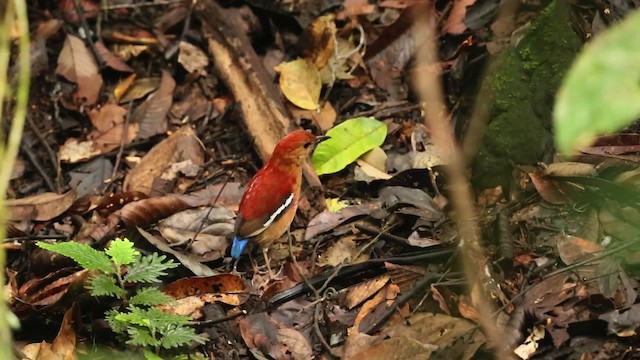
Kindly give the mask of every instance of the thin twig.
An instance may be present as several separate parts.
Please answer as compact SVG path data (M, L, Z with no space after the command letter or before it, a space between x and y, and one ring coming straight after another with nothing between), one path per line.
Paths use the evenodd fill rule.
M157 0L153 2L139 3L117 4L105 6L107 10L123 9L134 8L157 6L167 5L183 3L194 0Z
M414 24L417 39L426 39L424 46L419 46L417 56L418 67L415 83L416 88L423 105L425 123L431 131L432 140L440 155L447 163L452 204L455 211L455 218L460 236L460 247L462 251L464 270L469 290L481 283L481 278L486 273L482 270L485 265L481 263L483 249L480 243L480 235L474 209L470 184L466 176L466 161L457 144L449 119L450 117L445 103L440 74L435 71L431 71L428 67L439 63L434 14L427 8L421 8L416 13ZM496 326L495 319L490 315L494 313L493 305L484 297L479 297L477 305L480 321L486 337L496 353L497 358L508 358L508 352L502 346L504 337L501 329Z
M28 125L31 130L36 136L41 144L45 149L49 157L51 164L56 171L56 179L55 183L56 189L55 191L59 192L61 188L60 180L61 170L59 163L58 158L56 154L48 143L45 136L41 133L29 115L26 119Z
M25 141L20 146L21 150L26 156L30 163L34 166L36 170L42 178L46 185L49 190L56 193L56 188L52 180L49 175L49 172L45 170L41 163L39 161L37 156L31 151L31 147L27 145Z
M125 119L123 126L123 133L119 147L116 157L113 169L111 176L111 185L115 181L120 164L123 152L129 136L129 123L134 103L132 102L129 107ZM107 187L105 185L105 192Z

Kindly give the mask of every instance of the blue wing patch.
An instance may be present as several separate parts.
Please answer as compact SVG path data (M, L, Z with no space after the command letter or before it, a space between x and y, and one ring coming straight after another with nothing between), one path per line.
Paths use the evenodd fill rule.
M244 249L248 242L248 239L240 239L236 237L235 236L232 243L231 254L232 258L236 259L240 258L241 255Z

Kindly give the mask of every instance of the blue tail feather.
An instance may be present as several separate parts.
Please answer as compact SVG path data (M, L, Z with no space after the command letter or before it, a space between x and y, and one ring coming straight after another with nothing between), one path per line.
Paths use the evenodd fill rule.
M241 256L242 252L247 244L248 243L248 239L240 239L234 236L232 244L231 253L232 258L237 259Z

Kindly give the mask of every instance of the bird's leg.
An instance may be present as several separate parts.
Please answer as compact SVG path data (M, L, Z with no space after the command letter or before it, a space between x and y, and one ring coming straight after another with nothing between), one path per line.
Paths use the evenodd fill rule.
M268 255L268 248L265 247L262 249L269 276L269 279L275 279L275 278L270 266L270 261Z
M240 259L238 258L239 259L235 259L235 261L233 263L233 267L232 274L238 274L237 267L238 264Z

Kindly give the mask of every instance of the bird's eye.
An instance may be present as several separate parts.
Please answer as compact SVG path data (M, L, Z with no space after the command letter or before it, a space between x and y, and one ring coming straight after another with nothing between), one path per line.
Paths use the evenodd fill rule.
M312 144L312 142L308 142L303 145L305 149L306 148L309 148Z

